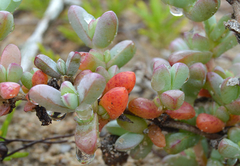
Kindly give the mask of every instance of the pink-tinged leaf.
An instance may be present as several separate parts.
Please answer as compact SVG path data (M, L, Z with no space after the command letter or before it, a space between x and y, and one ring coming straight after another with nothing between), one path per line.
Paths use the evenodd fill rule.
M219 75L224 79L226 78L226 73L222 67L218 66L216 66L213 71L214 72L218 74Z
M198 115L196 120L196 124L199 129L204 132L211 133L215 133L219 132L224 129L225 125L225 123L218 118L212 115L206 113L202 113Z
M160 96L161 103L166 107L171 110L175 110L181 107L184 101L185 96L183 91L178 90L169 90L167 91L162 93Z
M175 63L171 68L170 70L171 74L171 89L177 89L181 88L184 83L188 80L189 76L189 70L188 66L183 63Z
M195 111L193 107L193 105L192 107L189 103L185 102L184 102L180 108L176 110L172 111L174 110L167 110L166 112L171 118L179 120L185 120L190 119L194 117L195 117Z
M10 63L12 64L9 64L7 71L7 81L10 82L18 82L21 78L23 74L23 70L21 66L15 63Z
M98 66L103 66L105 69L105 65L106 66L104 62L100 61L98 58L91 54L86 52L80 52L81 56L81 63L79 69L82 70L88 70L95 71Z
M75 109L77 108L79 103L78 102L78 96L76 94L70 93L66 93L68 94L63 94L65 95L61 96L63 102L65 106L71 109Z
M170 55L168 60L170 64L171 65L172 65L178 62L181 62L189 66L193 64L194 63L200 62L204 64L206 64L209 60L210 62L211 56L212 58L212 53L209 51L203 51L187 50L182 50L184 51L180 51L174 52L174 53Z
M176 133L170 133L166 135L165 136L166 142L166 146L164 148L165 151L170 154L176 154L197 144L201 137L198 135L192 133L184 132L178 132Z
M240 99L238 99L229 104L225 105L225 106L230 114L236 115L240 115Z
M28 100L24 107L24 111L26 112L33 111L36 106L36 105L29 101Z
M98 22L99 18L95 19L97 20L91 20L88 25L88 34L91 39L92 39L95 32L96 26Z
M13 29L14 25L14 20L13 16L10 12L4 11L0 11L0 41L4 39Z
M76 131L75 134L75 142L78 148L83 152L87 154L94 154L94 153L98 147L97 143L98 135L98 118L96 113L94 116L94 118L90 123L81 125L77 125Z
M96 26L94 35L92 41L94 47L99 48L105 48L109 45L111 44L111 43L114 39L117 33L118 27L118 19L116 15L113 11L107 11L109 12L105 12L99 19Z
M50 86L44 84L40 84L31 88L28 94L29 94L30 101L31 100L36 103L46 108L47 110L55 112L61 112L63 113L72 112L75 110L67 108L63 103L61 99L61 92L54 88Z
M11 105L5 102L1 101L0 102L0 117L4 115L8 114L11 109Z
M66 75L66 65L65 61L60 58L59 58L57 62L57 68L58 70L61 75Z
M8 68L9 64L14 63L19 64L17 65L21 65L21 54L19 49L16 45L12 44L10 44L6 46L2 54L1 59L1 66L2 64L5 68L6 69Z
M37 55L34 61L35 66L42 70L44 73L52 77L56 78L60 78L61 74L58 72L57 65L52 59L45 55L41 54L40 54L38 55Z
M154 70L160 66L160 65L165 64L166 66L170 66L169 62L167 60L160 58L153 58L151 64L150 65L153 72L156 71Z
M184 33L187 43L188 41L188 46L189 46L191 50L209 51L210 49L210 44L209 39L197 33L194 34L190 32L186 32L188 33Z
M142 118L149 119L151 119L159 117L163 112L160 108L159 110L158 108L153 101L143 98L137 98L133 99L129 102L128 107L129 111L138 116Z
M79 101L80 105L82 103L91 104L97 100L101 95L106 85L106 82L104 77L99 74L95 73L90 73L86 75L81 79L81 80L77 88L77 89L79 96Z
M95 49L91 49L89 52L89 54L91 54L98 58L100 61L104 61L105 60L104 57L104 53L103 53L100 51Z
M109 68L114 65L116 65L120 68L126 64L127 62L131 60L134 55L136 51L136 48L134 43L130 40L124 40L113 47L110 51L111 59L107 64L107 68Z
M220 5L220 0L199 0L195 2L194 5L191 5L188 10L184 10L184 15L191 20L196 21L194 22L199 22L204 21L208 19L216 13Z
M98 67L97 68L95 72L101 75L102 75L105 79L107 83L110 79L110 76L108 72L104 67L100 66Z
M228 158L239 158L240 150L240 146L239 148L238 144L235 143L229 139L225 138L221 140L218 146L218 151L223 157Z
M220 85L221 85L223 81L222 77L217 74L213 72L208 72L206 78L206 82L204 87L208 90L213 98L218 104L222 105L223 102L221 96Z
M77 94L77 91L76 90L72 84L72 83L68 81L64 81L61 85L60 89L61 93L61 95L63 95L69 93Z
M161 64L163 65L158 66L154 71L151 81L151 85L154 90L160 92L158 93L163 93L165 91L170 90L171 86L171 76L168 66L165 65L165 64Z
M182 38L178 38L176 39L170 43L169 50L173 52L183 50L189 50L189 48L186 43Z
M70 52L67 59L66 64L66 74L70 76L74 76L77 72L79 68L81 60L81 56L79 52Z
M221 96L222 100L225 104L229 104L230 103L238 98L240 93L239 82L238 78L233 78L229 77L225 79L221 85Z
M206 66L201 63L195 63L189 67L190 73L190 77L186 83L181 87L185 94L185 101L186 101L191 104L193 104L197 96L204 85L206 81L206 77L207 71Z
M7 72L4 66L0 64L0 82L6 82L7 80Z
M4 99L9 99L17 96L19 92L20 88L20 85L14 82L2 82L4 83L0 83L0 96Z
M114 75L118 74L120 69L119 69L117 65L115 65L111 66L108 70L108 74L109 73L111 79ZM108 81L107 80L107 82L108 82Z
M74 85L76 89L82 79L86 74L92 73L92 71L90 70L84 70L82 71L76 76L74 80Z
M90 21L94 19L94 17L85 11L82 7L74 5L71 5L68 11L68 15L69 21L74 30L77 34L80 39L89 47L92 47L92 43L91 39L88 34L88 25L90 22Z

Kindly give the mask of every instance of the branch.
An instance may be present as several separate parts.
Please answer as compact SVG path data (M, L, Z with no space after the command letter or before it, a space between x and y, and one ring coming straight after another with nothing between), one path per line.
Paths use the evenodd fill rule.
M216 133L207 133L203 132L196 127L182 122L176 121L172 119L167 115L166 114L162 114L159 118L156 118L153 120L148 119L151 121L155 124L159 126L160 128L165 127L175 129L180 129L188 131L205 137L209 139L218 139L224 137L220 134Z
M67 134L69 135L64 135L51 137L38 140L34 140L20 139L7 139L0 136L0 138L4 140L5 141L1 141L1 142L5 142L7 144L14 142L30 142L27 144L22 146L22 147L15 150L9 153L4 157L6 157L10 156L17 152L32 146L38 143L45 143L50 144L63 143L70 142L67 140L63 140L53 141L49 141L47 140L58 139L64 138L71 137L75 134ZM75 141L71 141L71 143L73 142Z

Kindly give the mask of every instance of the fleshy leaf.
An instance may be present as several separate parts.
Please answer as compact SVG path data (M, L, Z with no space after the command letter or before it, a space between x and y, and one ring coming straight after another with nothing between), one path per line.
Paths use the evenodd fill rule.
M108 70L108 74L109 73L111 79L114 75L118 74L120 69L119 68L117 65L115 65L111 66ZM106 82L108 82L107 80Z
M237 144L240 142L240 128L238 127L234 127L230 128L230 130L228 132L228 138L232 141Z
M184 65L186 64L180 63L176 63L171 67L170 71L171 75L171 87L172 91L174 89L178 89L182 87L182 86L186 81L189 77L189 70L188 66Z
M2 0L0 6L0 10L9 11L10 12L14 12L15 9L21 4L22 0Z
M213 72L208 72L206 78L206 82L205 87L210 93L213 98L217 103L221 105L221 103L223 103L221 96L221 93L220 88L219 88L223 81L222 77L217 74Z
M106 82L108 82L110 78L110 76L108 72L104 67L100 66L98 68L97 66L96 73L97 73L101 75L105 78Z
M77 94L77 92L75 88L74 87L71 82L67 81L64 81L61 85L60 89L61 93L61 95L63 95L67 93L70 93Z
M239 146L230 140L225 138L221 140L218 146L218 150L221 155L226 158L240 158L240 150Z
M76 76L74 80L74 85L76 89L77 87L81 81L83 77L87 74L92 73L92 71L90 70L84 70L82 71Z
M70 76L74 76L77 72L80 65L81 60L81 56L79 52L70 52L67 59L66 64L66 74Z
M1 83L0 84L0 96L4 99L9 99L17 96L19 92L20 88L20 85L18 83L12 82L3 82Z
M122 121L121 119L117 119L118 124L124 129L130 132L138 133L142 134L144 129L145 129L147 128L147 124L145 120L143 119L132 115L124 114L129 120L130 118L131 123L126 121Z
M174 40L170 43L169 50L173 51L172 52L184 50L189 50L189 48L185 41L181 38L178 38Z
M90 73L86 75L85 75L80 82L77 88L77 91L79 95L79 101L80 105L82 103L91 104L99 98L103 91L106 85L106 82L104 77L99 74L95 73Z
M94 35L92 41L93 46L97 48L105 48L109 45L111 44L111 43L114 39L117 33L118 27L118 19L116 15L113 11L107 11L109 12L105 12L99 19L96 26Z
M57 62L57 66L58 72L62 75L66 75L66 65L65 61L60 58L60 60L59 58Z
M8 66L7 73L7 81L10 82L18 82L22 76L23 72L23 71L22 67L18 64L14 63L12 63Z
M240 99L238 99L229 104L225 105L225 106L230 114L236 115L240 115Z
M225 22L231 19L231 14L227 14L223 16L218 22L211 32L209 37L214 41L217 41L224 33L225 31L226 33L226 28L223 26L224 22Z
M212 58L212 53L209 51L204 51L188 50L182 50L184 51L179 51L175 52L169 56L169 63L172 65L178 62L181 62L189 66L193 64L194 63L200 62L204 64L206 64L209 60L210 62L211 56Z
M50 86L44 84L40 84L31 88L29 92L29 98L34 102L44 107L48 110L55 112L63 112L61 113L73 112L74 110L67 108L63 103L61 99L61 92L54 88Z
M221 85L221 94L222 100L225 104L229 104L230 103L238 98L240 93L239 82L238 78L233 78L229 77L225 79ZM234 83L235 80L235 85Z
M98 118L96 113L94 116L94 118L90 123L82 125L77 125L76 131L75 134L75 141L78 148L83 152L87 154L94 154L94 153L98 147L97 143L98 137Z
M131 60L134 55L136 51L135 44L130 40L124 40L113 47L110 51L111 59L107 64L107 68L109 68L114 65L116 65L120 68L126 64L127 62Z
M213 57L216 58L218 57L228 50L232 48L238 44L237 40L235 36L235 33L231 32L229 32L223 37L225 38L221 39L221 43L213 49Z
M92 47L92 44L91 39L88 34L88 24L89 24L91 20L95 19L94 17L85 11L82 7L74 5L71 5L68 11L68 15L69 21L74 30L82 41L89 47Z
M94 72L95 71L97 67L102 66L105 68L105 66L106 66L104 62L101 61L96 57L90 53L84 52L80 52L81 58L81 63L79 69L82 70L90 70Z
M170 90L171 88L171 75L168 67L164 64L163 64L159 66L154 70L153 75L151 81L151 85L154 90L159 92L162 93L165 91Z
M125 87L115 87L106 93L101 99L99 103L107 112L111 119L115 119L119 117L124 111L127 105L128 101L128 92Z
M154 69L157 69L160 65L165 64L166 66L170 66L169 62L167 60L160 58L153 58L151 64L150 65L153 72L156 70Z
M108 123L107 123L106 127L107 131L111 133L112 135L116 135L120 136L128 132L128 131L120 127L118 123L117 124L117 120L113 120L111 121Z
M193 104L197 96L204 85L206 81L206 77L207 71L206 66L201 63L195 63L189 67L190 72L190 76L188 80L184 85L183 83L182 90L184 91L185 95L185 101L186 101L191 104Z
M143 134L140 134L128 132L129 133L126 133L119 137L115 143L115 148L120 151L126 151L131 149L135 147L143 140L144 136Z
M61 74L58 72L57 65L52 59L45 55L41 54L40 54L38 55L37 55L34 61L35 66L42 70L43 72L52 77L56 78L60 78Z
M16 45L12 44L10 44L6 46L2 54L1 59L1 66L2 64L5 68L6 69L8 68L9 64L14 63L19 64L17 65L21 65L21 54L19 49Z
M156 106L153 101L143 98L136 98L134 99L133 99L129 102L128 107L129 111L138 116L147 119L151 119L156 118L162 114L164 112Z
M185 96L183 92L179 90L169 90L165 92L164 92L159 96L162 104L166 107L171 110L175 110L179 108L180 108L184 101Z
M14 19L12 14L6 11L0 11L0 41L4 39L12 30L14 26Z
M181 163L187 163L188 165L189 166L198 166L198 163L196 159L192 157L184 155L178 154L174 155L168 155L162 159L162 162L164 165L173 166L179 165Z
M194 22L199 22L204 21L208 19L216 13L220 5L220 0L199 0L195 2L195 4L190 6L188 10L184 10L184 15L191 20L196 21Z
M130 155L133 159L138 160L145 158L151 151L152 149L153 144L149 137L146 135L145 134L144 138L140 144L130 151Z
M104 94L110 90L116 87L125 87L127 89L128 93L130 93L134 87L136 81L136 77L134 72L128 71L124 72L121 72L112 77L107 83L103 93Z
M4 66L0 64L0 82L6 82L7 80L7 72Z
M166 147L164 147L167 153L172 154L176 154L197 144L200 138L200 136L195 134L189 133L177 132L179 133L174 133L168 134L165 136L166 140Z
M78 100L78 96L75 94L71 93L67 93L61 96L63 102L65 106L71 109L76 109L78 106L79 105Z
M31 89L32 85L32 78L33 74L29 72L24 72L21 78L21 81L24 86L28 89Z

